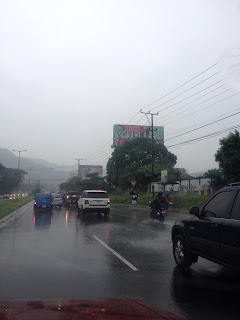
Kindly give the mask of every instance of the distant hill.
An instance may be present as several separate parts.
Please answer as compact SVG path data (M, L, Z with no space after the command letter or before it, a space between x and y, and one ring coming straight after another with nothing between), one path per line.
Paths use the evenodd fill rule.
M30 183L32 186L35 182L40 180L41 185L47 190L58 190L58 184L66 180L70 177L74 175L76 168L75 166L68 166L62 167L56 164L50 163L46 161L41 159L29 158L24 157L25 153L22 153L20 160L20 168L28 173L25 176L25 181L29 183L29 178L31 179ZM0 148L0 163L8 168L18 168L18 153L15 153L4 148ZM31 171L31 176L29 175Z
M21 155L20 164L21 168L26 169L33 167L44 168L49 167L47 168L54 167L58 167L58 165L50 163L42 159L28 158L25 157L25 153L21 153ZM0 149L0 163L9 168L17 168L18 166L18 153L13 152L7 149L1 148Z

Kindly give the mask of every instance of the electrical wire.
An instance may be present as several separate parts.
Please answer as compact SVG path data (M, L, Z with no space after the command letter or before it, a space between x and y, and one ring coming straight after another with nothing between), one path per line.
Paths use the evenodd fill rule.
M234 96L235 96L240 93L240 92L238 92L234 94L223 99L209 105L201 109L202 110L197 110L193 112L183 116L183 117L178 118L170 122L165 123L164 126L166 126L176 121L180 120L196 113L201 112L201 111L206 109L221 102L226 100Z
M233 129L238 129L240 126L240 124L238 124L238 125L224 129L224 130L216 132L203 136L189 140L179 143L166 147L169 148L167 149L171 148L185 145L196 141L200 141L216 136L228 131L235 130Z
M213 68L221 62L222 61L218 61L218 62L212 65L195 76L184 83L168 93L162 96L156 100L149 104L145 106L140 109L141 110L145 109L151 106L157 102L163 99L171 94L175 92L184 86L208 71ZM139 110L131 119L127 124L130 124L133 120L140 112ZM143 119L141 118L135 125L141 121ZM151 110L153 110L152 108Z
M240 93L239 91L238 93L236 93L232 95L218 101L205 107L200 110L198 110L187 115L181 118L177 119L178 120L179 120L186 117L198 112L199 112L214 105L216 105L216 104L226 100ZM213 98L231 89L228 89L223 92L213 97L212 97L201 103L199 104L201 104L212 99ZM177 120L175 120L171 122L164 125L166 126L166 125L176 121ZM142 116L145 117L145 116L146 115ZM97 158L94 159L97 160ZM103 156L105 156L104 154ZM101 157L100 159L102 159Z
M178 108L175 110L179 110L197 101L211 93L217 90L227 84L224 84L208 92L201 96ZM164 111L173 106L179 103L176 103L162 110L163 111ZM169 114L165 115L164 114L161 118L162 121L162 118L169 117ZM215 97L217 96L217 95L209 99L210 100ZM221 92L223 93L227 91L225 91ZM158 121L157 123L160 123L161 121L160 122ZM207 101L209 100L205 100L205 102ZM197 92L199 93L202 91ZM231 89L226 90L228 91L229 90ZM184 100L180 101L181 102ZM175 114L174 116L176 116Z
M198 74L181 85L177 87L177 88L162 96L158 99L149 104L142 108L142 110L147 108L151 106L157 102L163 99L171 94L175 92L184 86L208 71L213 68L221 62L222 61L218 61L218 62L212 65ZM189 91L204 82L211 78L220 73L220 70L212 75L195 85L174 97L166 101L162 104L151 109L152 110L172 100ZM99 153L99 157L101 158L100 154L105 153L104 150L109 148L108 144L113 140L111 139L98 150L94 152L84 159L88 160L91 159L93 156ZM70 167L68 166L60 166L62 167L57 166L59 167L46 168L47 171L52 169L57 168ZM129 124L140 112L139 110L134 116L128 123ZM145 115L139 120L138 120L136 124L138 124L145 116ZM45 170L46 169L36 169L32 168L35 170ZM221 79L219 82L222 81ZM96 159L96 157L93 158ZM204 89L205 90L208 88Z
M161 100L166 97L175 92L181 88L195 79L206 72L214 67L222 61L218 61L218 62L212 65L203 71L198 74L181 85L177 87L177 88L162 96L153 102L149 104L142 108L140 109L142 110L149 107L150 106ZM152 108L151 110L153 110Z
M182 92L170 99L155 107L149 110L151 111L167 103L187 92L198 86L204 82L208 80L216 75L220 73L220 71L219 71L215 73L207 78L206 78L190 88L189 88L186 90Z
M170 136L177 133L182 132L191 128L193 128L197 126L208 122L209 121L204 121L202 122L201 122L195 125L187 127L181 130L175 131L171 133L168 133L168 136ZM233 112L240 110L240 108L236 108L238 109L235 109L231 111L220 115L216 117L214 117L214 119L223 116L230 114Z
M162 117L164 118L168 117L168 120L174 118L179 115L183 113L184 112L191 110L194 108L195 108L215 98L231 90L231 88L230 88L226 90L221 92L218 94L200 103L190 107L190 108L187 109L182 111L182 112L176 114L176 113L172 116L170 118L168 114L168 116L166 115ZM162 122L162 118L160 122L158 121L154 123L157 124L161 122ZM185 105L180 108L177 110L181 109L186 106L186 105ZM187 106L188 105L192 103L188 103Z
M184 135L195 131L208 126L224 120L229 118L238 114L240 114L240 110L239 112L233 114L220 119L219 119L207 124L194 129L186 132L180 135L175 136L171 138L164 140L167 141L171 140L177 138L178 138Z
M216 105L216 104L226 100L240 93L240 92L238 92L221 100L207 106L206 107L191 113L192 114L186 115L188 116L201 111L214 105ZM205 102L210 100L211 99L207 99ZM213 97L215 97L219 95L219 94L215 96ZM225 91L231 90L229 89ZM177 121L175 120L171 122ZM213 98L212 96L211 100ZM146 115L142 116L145 117L145 116ZM186 117L185 115L184 117ZM180 119L182 119L181 117Z
M195 96L200 93L206 90L223 81L223 79L219 81L218 81L211 85L197 92L192 95L185 98L167 107L163 109L158 111L158 112L162 112L170 108L171 107L176 105L186 100L188 100L188 99L193 97L194 96ZM209 93L214 91L223 86L227 84L226 83L222 85L207 93L205 95L209 94ZM202 98L204 96L203 94ZM199 99L198 97L197 99Z

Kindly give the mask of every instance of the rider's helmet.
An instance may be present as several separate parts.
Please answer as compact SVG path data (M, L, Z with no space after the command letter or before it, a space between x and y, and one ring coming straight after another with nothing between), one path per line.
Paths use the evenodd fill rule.
M158 197L161 197L163 193L160 191L158 193Z

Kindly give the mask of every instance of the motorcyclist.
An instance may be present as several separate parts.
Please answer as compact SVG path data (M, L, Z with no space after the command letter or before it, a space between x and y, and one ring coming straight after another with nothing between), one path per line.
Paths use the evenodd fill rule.
M167 204L167 203L164 197L163 198L163 194L160 190L156 196L156 198L153 202L152 200L152 205L154 206L156 210L159 210L164 204L165 209Z

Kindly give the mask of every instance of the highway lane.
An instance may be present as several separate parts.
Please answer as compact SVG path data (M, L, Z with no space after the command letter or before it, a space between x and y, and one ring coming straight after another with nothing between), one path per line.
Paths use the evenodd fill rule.
M39 210L36 214L33 210L33 203L30 203L13 219L0 228L0 299L75 298L133 298L143 300L159 306L188 319L200 319L204 316L208 319L237 319L240 274L227 269L202 259L188 270L183 271L177 268L172 255L171 228L178 214L170 212L164 223L153 221L148 217L148 209L112 206L110 217L106 219L102 216L96 215L83 219L77 214L76 207L57 209L50 211Z

